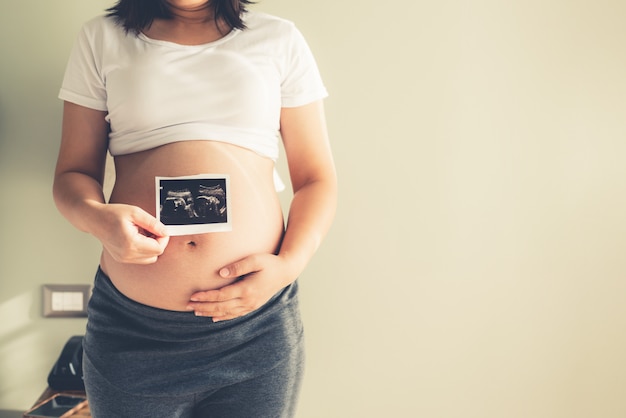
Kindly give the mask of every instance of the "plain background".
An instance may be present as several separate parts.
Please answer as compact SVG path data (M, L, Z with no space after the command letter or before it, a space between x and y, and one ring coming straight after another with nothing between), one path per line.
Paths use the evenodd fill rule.
M264 0L254 7L294 20L310 42L331 95L325 103L341 185L338 217L325 243L301 279L303 312L307 332L308 369L298 417L557 418L626 417L626 44L626 3L622 0L403 0L394 2L318 0ZM91 283L98 260L99 246L95 239L74 229L56 212L51 195L52 174L59 140L62 104L56 97L71 44L81 24L112 3L104 0L34 0L4 2L0 19L0 409L25 409L44 389L46 376L68 336L84 333L85 319L46 319L41 316L41 284Z

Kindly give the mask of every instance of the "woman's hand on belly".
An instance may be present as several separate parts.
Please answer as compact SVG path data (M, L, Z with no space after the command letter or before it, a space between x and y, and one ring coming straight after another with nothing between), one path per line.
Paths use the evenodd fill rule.
M122 263L141 264L148 264L155 263L159 257L164 251L169 241L165 228L157 219L139 207L125 204L104 204L102 209L100 227L96 234L105 249L115 261Z
M283 288L293 282L296 278L289 265L282 257L272 254L254 254L222 268L219 272L220 276L226 279L240 279L231 284L215 290L195 292L191 297L187 309L199 316L210 316L214 322L233 319L247 314L261 307L274 295Z

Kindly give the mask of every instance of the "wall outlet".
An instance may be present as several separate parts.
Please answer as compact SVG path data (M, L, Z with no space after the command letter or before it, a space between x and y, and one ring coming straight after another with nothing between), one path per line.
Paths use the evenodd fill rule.
M91 291L91 285L43 285L43 317L87 317L87 305Z

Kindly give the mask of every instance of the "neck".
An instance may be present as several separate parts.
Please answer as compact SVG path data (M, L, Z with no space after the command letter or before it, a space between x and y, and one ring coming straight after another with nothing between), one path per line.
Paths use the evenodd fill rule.
M185 24L205 24L214 21L214 11L209 2L207 2L199 6L186 8L170 4L169 7L173 20Z
M142 30L146 35L154 39L164 40L186 45L193 45L202 44L214 41L226 35L231 29L226 22L221 19L216 20L214 17L214 11L209 2L207 2L198 7L190 8L184 8L180 6L175 6L169 1L172 17L168 19L155 19L150 26Z

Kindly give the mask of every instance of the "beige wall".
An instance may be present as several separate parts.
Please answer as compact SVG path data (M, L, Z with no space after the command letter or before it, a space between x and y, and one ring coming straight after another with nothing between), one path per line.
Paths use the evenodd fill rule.
M341 183L341 198L336 225L302 279L304 319L308 332L308 372L298 417L587 418L626 417L626 162L626 25L626 3L621 0L466 0L376 2L265 0L255 7L296 20L313 48L331 94L326 106ZM50 192L52 171L59 138L60 104L55 98L70 44L81 22L103 9L109 1L40 0L5 4L0 19L0 214L0 408L26 408L45 386L46 375L66 337L83 331L84 320L50 320L40 316L40 285L44 283L89 283L97 262L98 246L91 238L73 230L54 210Z

